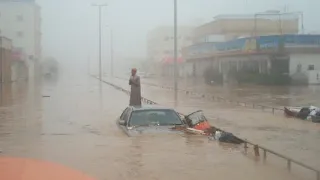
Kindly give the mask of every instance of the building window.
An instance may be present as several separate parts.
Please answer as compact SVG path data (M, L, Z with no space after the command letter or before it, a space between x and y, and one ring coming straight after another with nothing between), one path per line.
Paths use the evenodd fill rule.
M17 21L22 22L23 20L23 16L21 15L17 15L16 18Z
M22 31L18 31L16 34L18 38L19 36L21 39L24 35Z
M314 70L314 65L309 65L308 68L308 70Z

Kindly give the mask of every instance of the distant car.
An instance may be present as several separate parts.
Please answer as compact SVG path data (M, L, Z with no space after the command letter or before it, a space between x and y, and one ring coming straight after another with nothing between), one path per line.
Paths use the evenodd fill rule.
M184 121L183 116L178 114L174 109L152 105L144 105L140 107L130 106L125 109L122 114L117 121L118 126L129 136L132 136L143 133L150 133L163 132L168 133L173 132L177 132L175 127L180 126L181 128L185 128L186 124Z

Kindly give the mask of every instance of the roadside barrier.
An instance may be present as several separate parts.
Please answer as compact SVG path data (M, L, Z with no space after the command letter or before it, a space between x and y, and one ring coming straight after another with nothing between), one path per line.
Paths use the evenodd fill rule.
M211 94L198 93L193 91L187 90L178 89L179 92L182 92L186 94L187 95L195 95L205 99L208 99L219 102L232 103L239 106L256 109L259 109L263 111L268 111L274 114L278 111L282 111L283 113L284 109L283 108L279 108L270 106L263 105L252 103L235 101L233 100L227 99L223 97L219 96L215 96ZM174 88L169 86L157 85L158 84L148 83L141 83L150 86L156 87L169 90L174 90ZM117 77L116 78L124 80L126 80L125 78Z
M290 172L292 170L291 165L294 164L298 165L302 167L311 171L315 172L316 176L316 180L320 180L320 170L317 170L317 169L298 161L281 154L262 146L261 146L246 139L237 137L240 139L244 141L244 150L246 154L249 148L248 144L249 145L253 148L254 153L256 157L260 157L260 149L263 153L263 161L265 162L267 159L267 153L272 154L283 159L287 162L287 170ZM116 89L121 91L129 95L130 95L130 91L127 90L121 87L107 81L103 80L100 80L103 82L115 88ZM141 97L142 102L143 102L147 104L158 104L158 103L143 97ZM95 76L92 76L95 78L99 80L100 79ZM222 129L221 129L221 130L225 131Z

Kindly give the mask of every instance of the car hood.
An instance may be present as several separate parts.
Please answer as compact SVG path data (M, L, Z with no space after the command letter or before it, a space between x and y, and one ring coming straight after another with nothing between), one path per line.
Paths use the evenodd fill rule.
M129 136L137 136L143 134L152 134L163 133L167 134L172 133L182 133L181 131L177 130L173 130L174 126L144 126L142 127L133 127L132 129L128 129L127 131Z

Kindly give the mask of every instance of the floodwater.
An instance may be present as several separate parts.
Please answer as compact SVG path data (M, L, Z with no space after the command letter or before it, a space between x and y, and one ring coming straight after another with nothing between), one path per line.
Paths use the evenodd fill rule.
M188 90L203 93L213 94L219 96L235 101L248 102L269 106L277 107L290 106L298 106L309 105L320 106L320 86L315 85L303 86L270 86L248 85L235 85L237 84L220 86L221 85L209 85L205 84L203 78L198 79L180 79L178 84L180 89ZM172 78L147 78L142 80L147 83L160 84L173 87L173 82Z
M301 171L287 172L284 165L271 160L264 163L256 160L250 153L246 155L242 152L242 148L221 145L202 136L193 136L182 134L167 134L145 135L134 137L128 137L114 124L116 119L128 103L128 96L122 92L118 91L107 85L99 83L95 79L79 75L53 81L48 81L32 85L22 82L18 82L11 85L2 85L1 90L0 123L0 146L1 152L0 160L4 157L17 157L38 159L60 164L76 169L98 179L117 179L121 180L130 179L148 180L153 179L214 179L212 178L245 180L282 179L306 179L314 177L308 175ZM24 163L25 171L28 170L28 163Z
M320 167L320 143L320 124L288 118L284 117L283 113L274 115L270 112L264 112L259 109L254 109L246 107L237 106L233 104L211 101L200 97L189 95L179 92L178 95L178 105L176 109L183 113L187 114L200 109L204 111L205 115L209 118L211 124L233 133L240 137L251 141L299 161L316 168ZM142 85L142 95L147 98L164 105L175 107L173 99L173 91L152 86ZM119 78L109 79L109 80L126 88L128 88L127 81Z

